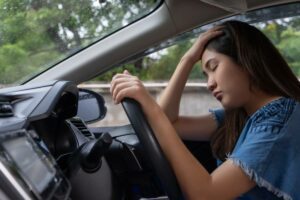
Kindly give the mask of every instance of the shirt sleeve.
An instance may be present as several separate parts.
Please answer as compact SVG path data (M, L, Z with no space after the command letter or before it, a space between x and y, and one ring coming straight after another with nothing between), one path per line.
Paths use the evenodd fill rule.
M298 112L294 113L286 122L284 119L284 112L278 113L266 119L262 116L258 116L257 121L254 121L247 123L232 153L228 157L228 159L233 161L234 164L239 166L259 187L264 188L276 195L277 197L285 199L297 199L300 195L296 187L300 185L299 177L300 161L300 148L298 147L300 143L300 136L299 138L300 129L299 122L297 122L300 116L299 108Z
M218 128L223 124L225 116L225 112L224 109L209 109L210 114L211 113L217 124Z

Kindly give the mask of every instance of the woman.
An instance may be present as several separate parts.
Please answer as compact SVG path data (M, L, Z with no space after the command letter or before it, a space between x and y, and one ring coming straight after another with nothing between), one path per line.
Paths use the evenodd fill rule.
M237 21L228 21L202 34L182 58L160 100L159 106L151 97L137 77L132 76L126 71L122 74L114 75L111 85L111 92L115 103L119 103L124 97L131 97L139 102L153 130L158 141L175 172L177 179L186 199L234 199L239 197L243 199L300 199L300 193L296 191L300 184L300 174L298 170L300 166L300 148L296 147L300 144L300 123L298 126L297 120L300 116L300 84L280 54L267 38L256 28L245 23ZM201 59L203 72L207 77L207 86L216 99L220 101L224 109L211 111L211 114L192 118L178 116L180 98L189 74L193 66ZM205 169L192 155L183 144L180 138L198 140L210 140L213 151L219 162L219 167L210 175Z

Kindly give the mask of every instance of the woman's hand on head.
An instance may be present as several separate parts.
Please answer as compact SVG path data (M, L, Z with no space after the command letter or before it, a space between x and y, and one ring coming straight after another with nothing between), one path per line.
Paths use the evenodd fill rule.
M146 90L143 84L139 79L138 77L132 75L126 70L122 73L121 73L114 75L111 82L111 86L110 91L112 95L113 100L116 104L119 103L126 97L134 99L137 101L141 104L142 104L151 97L149 93Z
M212 39L222 34L223 33L222 28L224 27L220 26L216 26L213 28L208 30L200 35L190 49L184 54L183 59L188 59L192 62L195 63L201 60L202 55L204 51L204 49L207 43Z

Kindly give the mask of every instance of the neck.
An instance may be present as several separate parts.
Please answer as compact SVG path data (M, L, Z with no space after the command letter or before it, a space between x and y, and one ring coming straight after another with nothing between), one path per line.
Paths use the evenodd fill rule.
M255 91L253 94L250 98L248 102L244 106L245 111L247 112L248 116L250 116L259 109L265 105L279 98L280 98L280 96L274 95L269 95L265 93Z

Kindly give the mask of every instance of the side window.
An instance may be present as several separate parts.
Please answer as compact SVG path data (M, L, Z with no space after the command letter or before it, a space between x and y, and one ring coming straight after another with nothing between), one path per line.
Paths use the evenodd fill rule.
M100 76L93 79L90 83L98 83L94 89L104 95L108 109L108 114L105 119L94 125L109 125L124 124L128 123L127 119L123 111L121 106L112 106L112 102L109 90L109 82L114 74L119 73L126 69L132 74L138 76L155 99L158 99L160 94L166 86L171 76L182 56L191 46L195 40L202 32L219 23L226 20L234 19L248 22L260 29L273 43L281 53L297 76L300 76L300 17L298 16L298 11L300 4L290 4L282 6L253 11L244 15L235 16L218 22L197 28L189 32L167 41L157 46L150 49L145 53L146 55L134 58L128 63L115 68ZM187 115L198 115L207 112L209 108L216 108L221 106L206 89L206 81L200 70L200 63L198 63L191 73L181 100L180 114ZM80 86L86 87L89 83L85 83Z
M103 125L101 126L121 125L129 123L121 105L117 106L113 104L109 90L109 83L113 75L117 73L121 73L126 69L132 74L139 77L143 81L145 86L152 96L157 100L167 85L170 78L182 56L192 45L196 38L194 37L185 37L177 41L170 46L159 50L155 50L150 54L139 58L129 63L116 68L96 78L89 83L82 84L81 87L86 87L90 84L95 84L99 86L99 87L93 89L102 94L105 100L108 112L106 117L101 121L91 124L91 126L96 126ZM200 69L200 62L194 66L187 83L181 100L180 114L185 115L198 115L209 111L207 108L213 108L220 107L220 104L217 102L206 88L205 79Z
M257 23L256 26L262 30L275 45L280 52L284 57L288 63L291 68L298 77L300 77L300 61L299 57L300 53L300 17L298 16L296 17L291 17L280 19L269 21L262 23Z

